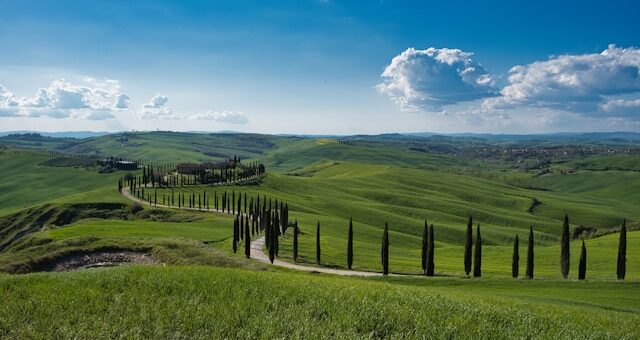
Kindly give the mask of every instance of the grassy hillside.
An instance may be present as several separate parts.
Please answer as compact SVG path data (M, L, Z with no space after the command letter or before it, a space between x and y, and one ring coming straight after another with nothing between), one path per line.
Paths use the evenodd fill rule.
M37 156L25 153L20 153L16 156L0 152L0 203L0 216L22 209L47 202L120 202L124 201L117 192L117 180L124 174L121 172L102 174L82 168L66 167L54 167L41 164L50 158Z
M638 284L592 283L569 284L565 282L519 282L510 280L474 282L470 283L450 279L420 280L385 279L380 281L282 272L262 272L196 267L123 267L61 274L33 274L22 276L0 276L0 293L4 298L0 311L0 333L3 337L20 338L101 338L124 337L165 338L197 337L208 338L276 338L284 335L294 338L389 338L412 337L445 338L520 338L553 336L557 338L638 338Z
M348 144L341 144L335 139L307 139L281 145L278 149L271 151L263 160L270 171L283 172L300 170L314 163L321 163L327 161L346 161L363 163L415 167L458 167L481 168L488 166L480 161L472 161L451 156L418 151L411 151L404 147L378 142L352 141Z
M354 219L354 269L380 271L380 242L385 221L390 225L390 270L395 273L419 274L421 237L424 218L435 225L435 278L398 276L364 279L297 273L265 265L231 252L232 218L225 214L145 207L140 211L116 191L117 180L126 172L101 174L94 168L26 153L0 155L0 271L14 273L45 271L76 255L123 251L149 254L163 265L93 269L62 273L0 274L0 338L99 338L122 337L170 338L273 338L287 336L294 338L417 338L516 338L543 337L578 338L637 338L640 307L640 232L635 229L640 221L640 176L630 159L597 159L574 174L537 176L532 172L511 170L451 156L409 150L397 144L373 140L355 140L346 145L331 139L306 139L251 135L172 134L163 132L127 134L126 142L116 135L46 145L69 152L97 152L162 162L214 159L228 153L265 161L268 173L262 180L244 185L190 187L158 190L158 197L184 192L211 195L234 191L287 201L291 218L300 221L300 263L315 264L315 225L321 221L322 266L346 268L346 239L349 217ZM572 241L570 279L559 281L559 237L564 214L568 212L572 229L588 228L605 236L587 238L587 281L576 281L581 239ZM483 241L483 278L463 279L463 233L470 213L481 226ZM520 276L524 275L528 229L533 224L535 232L535 280L511 279L512 242L516 234L520 239ZM610 233L619 227L623 217L629 222L626 281L614 280L619 233ZM292 261L292 239L290 230L280 239L280 259ZM616 171L604 165L617 163Z
M0 137L0 144L4 144L17 147L42 149L75 154L95 154L130 158L150 162L162 163L167 162L200 162L232 157L236 155L244 159L261 157L269 150L276 148L279 144L283 144L300 139L254 134L219 134L159 132L129 132L82 139L75 139L69 138L61 139L38 136L14 136Z
M264 195L288 202L291 211L290 218L299 220L302 234L300 238L301 261L315 262L315 230L317 221L321 222L323 265L345 267L348 218L353 217L355 228L355 268L369 270L379 270L379 245L385 220L390 225L392 245L391 264L393 271L415 273L419 271L419 258L422 230L425 218L435 225L438 271L445 275L461 275L464 234L468 215L473 214L475 223L481 223L486 257L485 265L487 274L507 275L510 271L511 248L514 236L519 234L523 247L528 236L529 226L534 225L536 243L539 247L538 267L540 276L557 277L557 249L564 213L568 212L573 228L580 225L600 229L618 228L624 216L633 221L640 220L633 201L622 204L611 198L596 196L590 197L577 194L522 189L499 182L435 171L366 164L329 162L314 167L303 176L269 174L260 185L221 187L194 187L158 190L159 196L181 193L201 195L205 189L210 198L225 191L241 191L251 196ZM612 278L615 272L616 235L588 241L588 247L594 249L593 258L603 260L603 266L590 269L594 278ZM287 237L282 242L283 256L290 259L291 237ZM531 202L534 197L542 203L529 212ZM578 259L578 245L574 245L574 261ZM525 250L521 250L523 262Z

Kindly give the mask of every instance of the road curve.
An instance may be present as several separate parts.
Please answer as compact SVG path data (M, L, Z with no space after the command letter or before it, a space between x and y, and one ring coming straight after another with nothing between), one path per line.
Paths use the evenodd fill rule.
M272 265L276 266L300 271L331 274L345 276L382 276L383 273L352 270L345 270L311 266L300 265L275 259ZM215 212L220 213L227 213L220 210L203 208L203 209L181 207L181 208L160 204L151 204L150 202L142 200L134 196L129 192L129 188L122 188L122 195L132 201L149 206L174 209ZM268 256L264 253L265 245L265 237L263 236L252 241L250 249L250 257L255 260L267 264L271 264Z

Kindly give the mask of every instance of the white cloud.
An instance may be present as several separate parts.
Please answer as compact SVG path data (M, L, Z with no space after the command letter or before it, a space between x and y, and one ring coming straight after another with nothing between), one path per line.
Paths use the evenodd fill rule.
M107 119L115 117L112 112L128 108L127 100L120 100L129 96L121 92L120 81L109 79L98 80L86 77L76 84L62 79L54 80L48 87L38 89L33 96L18 98L13 94L0 85L0 116L15 116L38 117L45 116L56 118L76 117L85 119ZM95 112L101 112L97 116Z
M183 117L173 114L172 109L168 104L168 97L159 93L157 93L150 101L142 106L138 112L141 119L179 119Z
M615 96L636 96L640 91L640 48L621 48L611 45L600 54L563 55L521 66L516 66L511 69L508 79L509 84L501 90L499 97L485 99L483 106L485 111L526 107L548 108L576 113L587 116L639 118L640 101L638 97L621 99Z
M190 116L190 119L197 120L203 120L212 121L229 124L236 124L240 125L245 124L249 121L244 112L230 111L206 111L206 112Z
M494 94L493 77L486 71L484 67L472 60L472 53L462 51L458 49L441 48L441 49L431 47L425 50L408 49L393 58L390 64L386 67L381 75L384 81L376 86L378 92L388 95L405 110L417 110L440 111L443 106L480 99Z
M129 103L130 97L126 94L120 94L116 97L116 101L114 107L120 109L126 109L129 107Z
M144 108L160 108L165 106L168 101L168 97L159 93L157 93L150 101L150 102L143 105Z

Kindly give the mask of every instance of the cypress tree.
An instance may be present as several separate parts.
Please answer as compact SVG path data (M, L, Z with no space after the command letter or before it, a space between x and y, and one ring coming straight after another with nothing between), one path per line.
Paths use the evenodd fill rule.
M273 241L275 234L274 229L269 223L268 227L269 239L271 243L269 247L269 258L271 263L273 264L275 257L275 250L274 241Z
M474 261L473 276L476 277L481 277L482 254L482 240L480 232L480 226L478 223L477 228L476 242L474 256Z
M389 223L385 222L385 226L383 234L382 245L381 257L383 270L383 275L388 275L389 271L389 245L388 228L388 224Z
M526 276L529 280L534 278L534 239L533 228L531 225L528 240L527 262L526 267Z
M425 223L424 225L422 241L421 258L421 263L423 272L426 276L427 270L427 262L428 244L429 240L428 229L427 221L425 219Z
M570 267L570 244L569 223L568 216L569 215L565 214L564 221L562 229L561 248L561 273L563 278L567 279L569 273Z
M297 262L298 252L298 232L299 232L297 220L296 220L294 224L293 246L293 256L294 262Z
M280 234L279 229L279 223L280 221L279 216L277 211L275 211L274 214L274 227L275 225L274 232L274 239L275 255L278 256L279 254L279 238Z
M352 218L350 218L349 225L348 235L347 254L347 259L348 269L352 269L353 257L353 229Z
M519 275L519 240L518 235L516 235L513 246L512 265L512 277L516 279Z
M578 279L580 280L584 280L586 276L587 262L586 264L587 258L587 252L584 240L583 239L582 244L581 252L579 260L579 268Z
M316 239L316 261L319 266L321 259L321 255L320 236L320 224L318 220L317 224Z
M251 251L250 236L250 231L249 226L248 219L245 219L245 233L244 240L245 250L245 254L247 258L250 258Z
M434 233L433 224L430 225L429 236L428 246L427 259L427 276L434 276L434 251L435 247L434 238Z
M471 270L472 258L472 244L473 240L472 229L472 216L469 216L466 232L466 239L464 253L464 267L466 275L468 277Z
M237 254L238 231L239 233L238 226L238 218L234 219L233 234L233 252Z
M626 220L623 220L623 222L620 233L619 244L618 254L617 261L617 280L624 280L626 273L626 253L627 235Z

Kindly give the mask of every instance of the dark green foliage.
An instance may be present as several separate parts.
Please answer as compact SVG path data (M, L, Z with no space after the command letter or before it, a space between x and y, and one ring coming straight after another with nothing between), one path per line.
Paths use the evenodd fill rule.
M388 275L389 271L389 242L388 229L388 225L385 221L385 226L383 234L382 245L382 252L381 250L382 259L383 275Z
M534 275L534 239L533 228L531 225L528 240L527 262L526 267L526 277L529 279L533 279Z
M472 220L472 216L469 216L466 232L466 238L464 252L464 271L468 277L471 270L472 260L472 241L473 243L472 226L473 222Z
M626 253L627 235L626 220L623 220L623 222L620 233L619 244L618 254L617 261L617 280L624 280L626 272Z
M561 245L561 273L563 278L566 279L568 276L570 269L570 242L569 221L568 216L566 213L565 216L562 230Z
M476 277L481 277L482 255L482 240L480 230L480 226L478 223L477 228L476 242L474 256L474 261L473 276Z
M578 279L580 280L584 280L586 276L587 263L587 252L584 240L582 242L582 247L579 262L579 268Z
M320 225L319 220L317 224L316 239L316 263L319 264L320 264L321 259L321 255L320 236Z
M279 216L277 211L275 211L274 214L274 224L273 245L275 249L275 255L278 256L279 254L279 243L280 229L279 225L280 221Z
M298 228L298 224L297 219L294 223L294 227L293 244L293 259L295 263L297 261L298 253L298 234L299 230Z
M430 225L429 236L428 246L427 259L427 276L434 276L434 268L435 270L434 261L434 252L435 248L434 237L434 233L433 224Z
M519 238L516 234L513 246L512 265L512 277L516 279L519 275Z
M244 240L245 250L245 254L247 258L250 258L251 248L251 238L248 220L248 219L249 218L245 219L245 229L244 227L245 233Z
M421 259L422 270L426 276L427 264L428 242L429 242L428 227L426 219L425 221L422 240Z
M239 222L237 218L235 220L234 218L233 233L233 252L235 253L237 252L237 248L239 229Z
M353 260L353 227L352 218L350 218L349 224L347 248L347 260L348 268L350 269L352 268Z

